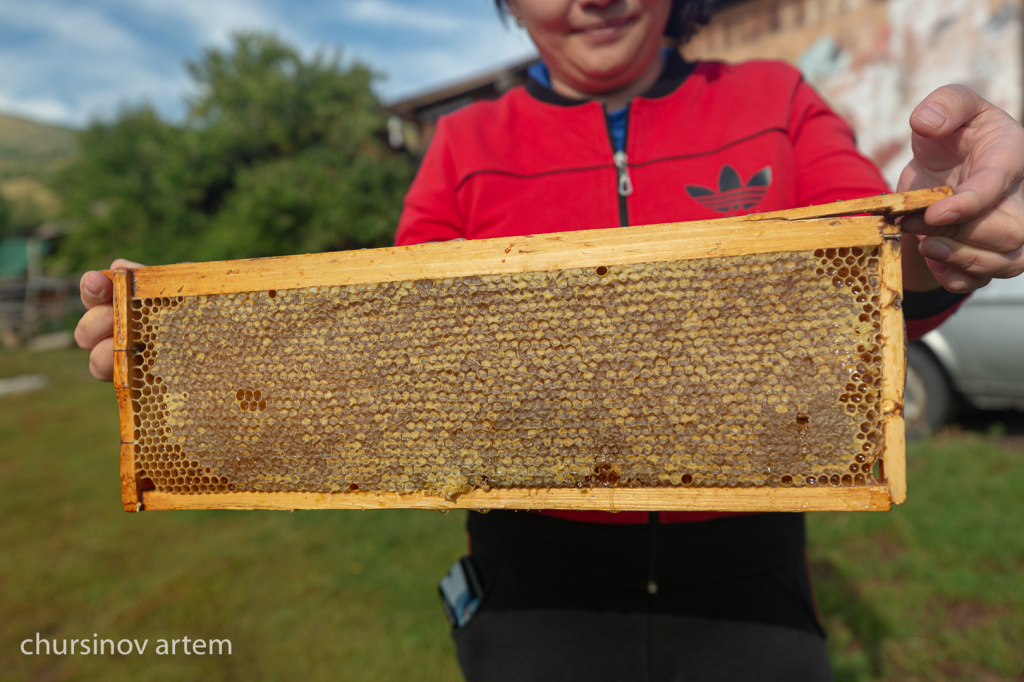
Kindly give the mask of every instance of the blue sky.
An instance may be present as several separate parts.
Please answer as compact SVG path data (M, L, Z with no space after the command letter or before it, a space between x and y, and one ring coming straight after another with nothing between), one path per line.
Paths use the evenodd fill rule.
M219 0L0 0L0 112L28 117L40 121L79 126L96 117L111 117L122 104L152 103L167 117L181 116L190 85L183 63L198 58L205 47L225 47L234 31L253 30L270 31L308 55L319 49L341 49L345 58L357 58L389 76L376 87L388 102L534 54L524 32L499 20L490 0Z

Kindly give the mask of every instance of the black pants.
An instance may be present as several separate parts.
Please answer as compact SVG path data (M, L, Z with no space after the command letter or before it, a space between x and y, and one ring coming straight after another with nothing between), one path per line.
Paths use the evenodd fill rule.
M473 558L484 585L484 598L479 611L466 626L453 631L460 664L468 680L831 680L822 631L816 616L805 564L803 516L786 514L754 515L687 524L605 525L574 522L533 514L496 511L486 515L471 513L468 521Z

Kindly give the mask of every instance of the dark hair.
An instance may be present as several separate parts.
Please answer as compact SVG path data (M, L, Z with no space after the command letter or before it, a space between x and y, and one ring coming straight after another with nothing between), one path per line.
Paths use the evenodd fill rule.
M665 36L677 44L682 44L688 41L697 31L700 27L708 23L715 0L672 0L672 6L669 18L664 31ZM495 0L495 4L500 15L504 18L507 13L507 0Z

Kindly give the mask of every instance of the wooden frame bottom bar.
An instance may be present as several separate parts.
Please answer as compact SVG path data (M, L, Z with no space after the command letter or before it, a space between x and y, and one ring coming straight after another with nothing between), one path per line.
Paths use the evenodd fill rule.
M709 510L751 512L784 511L889 511L893 503L888 487L880 485L843 488L663 488L631 489L600 488L584 489L509 489L475 490L450 500L418 493L341 492L337 493L239 492L186 495L153 491L143 493L143 508L147 510L224 509L266 509L270 510L399 508L444 510L457 509L603 509L611 511L704 511Z

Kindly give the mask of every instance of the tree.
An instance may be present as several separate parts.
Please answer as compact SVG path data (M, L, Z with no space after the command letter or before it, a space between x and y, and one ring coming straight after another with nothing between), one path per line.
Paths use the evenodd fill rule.
M385 245L390 243L404 194L414 170L411 160L392 152L383 141L387 117L371 88L375 74L359 62L343 66L340 56L321 53L307 60L274 37L256 34L236 35L230 51L208 50L201 60L186 65L198 92L188 103L188 114L182 125L165 121L149 106L125 109L111 123L97 122L81 133L79 160L63 174L60 182L68 214L79 226L62 247L79 266L95 267L118 255L150 263L263 256Z

